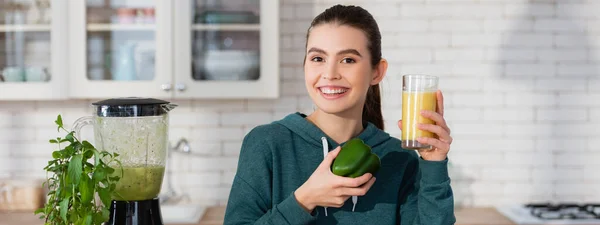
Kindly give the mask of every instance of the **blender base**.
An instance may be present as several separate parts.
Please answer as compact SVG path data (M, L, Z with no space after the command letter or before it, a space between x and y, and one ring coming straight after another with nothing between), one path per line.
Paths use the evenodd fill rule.
M109 220L105 225L163 225L161 214L159 201L158 198L149 200L131 201L118 201L112 200L110 208L110 216Z

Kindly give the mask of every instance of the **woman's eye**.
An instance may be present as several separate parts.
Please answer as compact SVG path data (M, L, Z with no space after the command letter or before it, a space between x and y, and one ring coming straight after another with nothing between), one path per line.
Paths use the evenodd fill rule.
M353 63L356 61L354 59L350 58L344 58L342 61L342 63Z
M320 57L314 57L310 60L312 61L317 62L321 62L324 60Z

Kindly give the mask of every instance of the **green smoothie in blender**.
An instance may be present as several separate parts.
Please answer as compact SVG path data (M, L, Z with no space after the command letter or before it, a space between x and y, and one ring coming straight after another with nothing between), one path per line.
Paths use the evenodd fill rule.
M167 101L150 98L127 97L107 99L92 104L92 115L79 118L73 125L75 133L80 133L81 128L86 125L93 125L94 131L94 145L100 151L106 151L112 153L118 153L117 161L108 162L114 170L110 176L116 176L120 178L111 194L110 212L109 219L106 225L145 225L149 224L162 225L159 196L163 184L169 141L168 133L169 123L169 112L178 106Z
M114 196L113 195L114 200L124 201L147 200L157 197L161 189L165 166L153 165L141 166L122 166L123 174L116 186ZM114 175L121 175L119 169L115 169Z

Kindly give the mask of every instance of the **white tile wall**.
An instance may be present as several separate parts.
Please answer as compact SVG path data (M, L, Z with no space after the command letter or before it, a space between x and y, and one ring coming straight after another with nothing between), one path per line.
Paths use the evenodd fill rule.
M311 19L331 4L342 2L364 6L374 14L383 33L383 54L391 63L383 86L383 111L388 132L398 136L396 122L401 116L401 100L399 96L400 75L406 73L429 73L441 76L441 86L445 94L446 116L456 140L450 153L452 178L458 204L483 206L507 203L556 200L575 201L600 201L600 128L600 48L600 28L599 4L592 1L529 0L377 0L376 5L366 0L283 0L281 8L281 57L282 97L277 100L205 100L177 101L181 106L172 112L170 139L188 138L192 146L193 155L174 155L175 188L191 195L192 200L208 205L225 204L236 166L242 139L247 132L257 125L275 120L295 111L311 112L313 105L305 93L302 67L305 33ZM56 135L53 125L55 114L62 113L68 126L85 112L90 101L51 102L0 102L0 177L43 177L42 167L53 148L46 141Z

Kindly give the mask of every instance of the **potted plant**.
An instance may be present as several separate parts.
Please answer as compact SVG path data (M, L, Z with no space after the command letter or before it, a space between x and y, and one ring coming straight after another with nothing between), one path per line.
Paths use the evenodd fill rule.
M100 225L109 220L109 209L115 187L122 174L115 174L115 166L121 167L121 163L118 159L118 154L99 150L87 141L76 138L74 131L69 131L64 128L61 115L58 116L55 122L58 132L62 131L67 133L63 138L59 137L48 142L58 145L58 150L52 151L52 159L44 169L48 175L42 186L48 188L47 198L45 206L35 211L36 215L41 214L40 219L45 219L45 225L92 225Z

